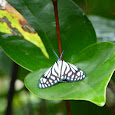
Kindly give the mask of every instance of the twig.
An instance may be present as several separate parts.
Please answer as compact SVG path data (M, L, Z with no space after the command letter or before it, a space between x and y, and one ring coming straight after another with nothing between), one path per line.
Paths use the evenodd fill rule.
M61 55L62 51L61 44L60 33L59 24L58 13L57 4L58 0L52 0L54 8L55 16L56 25L57 35L58 44L59 52L59 57ZM70 104L69 105L69 100L66 100L65 103L66 103L67 113L69 115L71 115ZM62 56L61 59L62 60L63 60Z
M8 101L6 111L6 115L12 115L12 102L14 94L15 89L14 86L16 80L17 74L18 66L15 62L13 65L13 69L11 77L10 85L8 95Z

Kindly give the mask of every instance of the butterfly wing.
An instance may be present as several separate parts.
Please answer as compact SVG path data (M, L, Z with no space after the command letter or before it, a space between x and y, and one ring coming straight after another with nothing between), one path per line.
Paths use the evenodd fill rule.
M63 61L61 73L61 79L63 83L63 79L65 81L78 81L84 79L86 76L86 74L79 68L72 64L68 63L64 61Z
M50 87L55 84L56 84L60 81L59 74L59 66L56 61L55 64L48 69L42 76L39 81L39 84L38 85L40 89L42 89Z
M48 69L42 76L39 81L39 85L38 83L40 89L42 89L50 87L58 83L59 82L74 81L78 81L84 79L86 76L84 72L80 69L74 65L61 60L57 60L59 61L55 62L55 64Z

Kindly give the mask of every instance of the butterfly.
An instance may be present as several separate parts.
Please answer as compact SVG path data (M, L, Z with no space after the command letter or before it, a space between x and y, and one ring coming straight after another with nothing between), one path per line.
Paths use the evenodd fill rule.
M58 61L54 63L55 64L51 66L42 76L39 81L38 85L40 89L42 89L50 87L60 82L73 82L81 80L85 78L86 76L86 74L79 68L74 65L64 61L65 60L61 60L61 59L63 52L62 53L59 59L58 55L54 52L57 57L58 57Z

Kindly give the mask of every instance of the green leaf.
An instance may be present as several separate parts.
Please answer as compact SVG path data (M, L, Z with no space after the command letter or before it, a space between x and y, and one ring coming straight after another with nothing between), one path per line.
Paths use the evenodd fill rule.
M59 83L49 88L43 89L39 89L38 86L38 82L43 73L48 69L42 69L34 72L27 75L25 79L25 84L28 89L37 96L45 99L54 100L58 99L63 100L72 100L70 99L79 100L86 100L96 104L99 106L103 106L105 104L106 98L105 100L106 91L106 87L108 83L115 68L115 45L114 43L104 42L100 43L99 43L91 45L83 50L80 54L79 57L74 59L72 63L83 70L86 74L86 78L83 80L78 82L64 83Z
M27 21L24 19L22 15L18 12L9 4L4 0L5 1L1 1L0 6L0 32L6 33L8 34L12 34L21 36L25 39L29 41L41 49L41 50L46 57L49 58L49 56L47 52L43 43L42 43L41 39L37 33L35 32L33 28L31 28Z
M8 55L16 62L20 65L27 69L32 71L37 70L41 68L47 68L51 66L57 59L55 55L52 50L54 50L57 54L58 52L58 46L56 30L55 19L53 5L51 0L30 0L32 1L27 0L21 1L22 0L17 0L14 2L10 0L8 0L10 4L16 8L25 18L41 37L44 44L50 57L49 59L46 59L38 48L21 37L17 36L7 35L1 34L0 43L1 46ZM62 49L64 52L63 56L65 60L71 62L74 58L78 57L80 51L89 45L95 43L96 41L96 37L95 32L92 26L92 25L84 13L73 1L69 0L58 0L58 4L59 18L61 37Z
M88 17L92 23L95 29L98 40L97 38L98 43L99 42L103 42L108 41L115 42L115 27L114 29L115 25L115 20L109 19L102 17L93 15L89 15Z

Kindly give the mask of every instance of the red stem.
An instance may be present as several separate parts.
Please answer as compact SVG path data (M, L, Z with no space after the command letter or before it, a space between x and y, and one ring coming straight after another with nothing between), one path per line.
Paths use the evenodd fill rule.
M60 56L62 52L61 43L60 33L59 24L58 14L57 3L58 0L52 0L54 8L55 16L56 25L57 35L58 44L59 52L59 56ZM65 100L67 112L68 115L71 115L70 105L69 100ZM63 60L62 56L61 59L62 60Z
M70 115L71 115L71 112L69 100L65 100L67 110L67 114Z
M54 9L55 15L56 26L57 34L58 46L59 52L59 56L60 56L62 52L61 43L60 35L59 22L58 16L57 3L58 0L52 0L53 2ZM62 56L61 59L62 60L63 60Z

